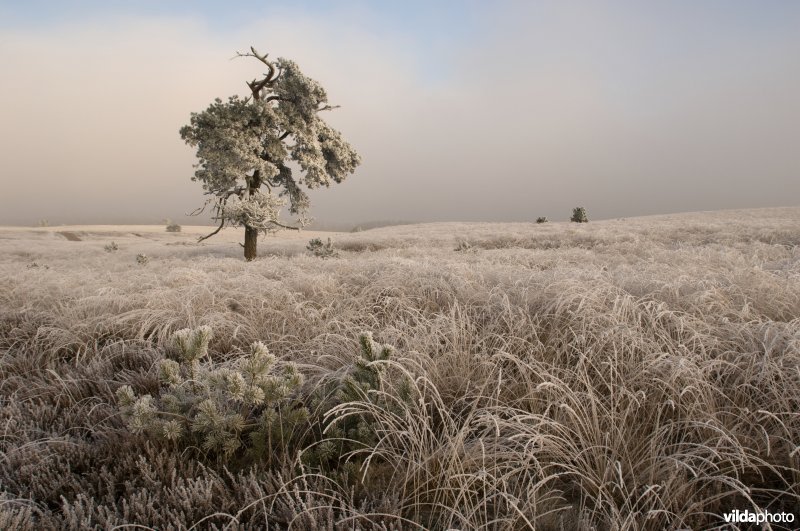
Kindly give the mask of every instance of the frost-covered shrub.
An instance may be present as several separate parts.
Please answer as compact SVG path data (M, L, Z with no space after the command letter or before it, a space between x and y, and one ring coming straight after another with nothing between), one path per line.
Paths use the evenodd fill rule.
M148 264L150 259L149 259L148 255L144 254L144 253L137 254L136 259L136 260L139 265L144 265Z
M256 461L269 461L301 451L304 464L330 471L338 468L342 459L376 444L378 440L377 424L370 414L348 415L330 415L331 410L341 411L350 402L368 402L381 411L393 411L410 400L412 384L404 374L388 374L392 347L374 342L371 332L364 333L359 337L360 355L348 369L324 377L316 386L303 386L304 378L295 364L278 362L262 342L254 342L246 355L217 365L209 357L208 345L214 334L208 325L194 329L182 329L172 335L177 352L176 359L164 358L158 364L160 387L158 394L136 394L131 386L125 385L116 390L117 402L128 427L132 432L184 448L199 448L209 456L239 464ZM386 381L392 380L391 393L385 393Z
M454 251L458 252L462 252L469 251L473 250L473 246L468 241L464 240L459 240L456 245L454 249Z
M168 219L167 222L166 228L166 232L176 233L177 232L181 232L182 228L181 225L178 224Z
M537 224L546 223L549 221L547 217L543 216L539 217L537 217L536 222Z
M315 256L325 259L325 258L336 257L339 255L334 248L330 238L327 239L327 243L325 243L319 238L314 238L309 241L306 248L310 252Z
M324 433L318 438L319 442L308 447L303 454L303 461L309 465L324 467L329 464L338 464L341 459L351 458L353 453L374 446L378 440L378 426L373 416L368 414L350 415L331 414L331 410L344 411L349 403L368 401L385 410L396 411L398 404L409 402L411 395L411 383L404 375L392 374L391 379L395 382L396 394L384 393L384 383L387 378L388 363L394 352L394 347L377 343L369 331L359 336L360 355L346 372L329 379L319 386L310 400L313 410L324 426Z
M192 329L183 329L174 333L173 339L178 351L178 360L162 359L159 366L160 392L155 396L148 394L138 396L130 386L122 386L116 391L118 403L131 431L187 447L196 447L218 458L227 458L248 449L252 458L270 459L274 450L287 448L291 442L308 430L308 410L292 397L304 380L294 363L279 363L262 342L254 342L246 355L227 363L213 364L207 352L213 333L209 325Z
M573 210L572 215L570 219L571 222L585 223L589 221L586 211L584 207L575 207Z
M118 244L113 241L103 247L106 252L114 252L118 250L119 248Z

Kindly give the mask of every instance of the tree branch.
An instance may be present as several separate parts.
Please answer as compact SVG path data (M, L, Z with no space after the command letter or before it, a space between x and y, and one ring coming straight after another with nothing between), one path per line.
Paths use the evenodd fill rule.
M277 101L294 102L294 100L280 96L276 95L271 95L265 99L265 102Z
M268 60L268 54L259 54L252 45L250 48L251 51L247 53L236 52L235 58L240 57L253 57L257 59L267 66L269 72L260 80L255 80L246 83L250 89L255 100L259 100L261 91L266 87L271 87L283 72L280 68Z
M296 227L285 225L281 223L274 220L270 220L270 224L271 223L279 227L290 230L295 230L300 231L301 229L300 227Z
M211 237L220 232L223 227L225 222L225 217L220 217L221 221L219 226L216 230L205 236L201 237L198 239L198 243L203 241Z

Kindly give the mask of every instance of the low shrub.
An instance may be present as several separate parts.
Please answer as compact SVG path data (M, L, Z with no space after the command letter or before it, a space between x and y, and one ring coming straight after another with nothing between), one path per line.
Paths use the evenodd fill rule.
M262 458L272 455L265 448L287 448L299 429L307 426L308 410L292 398L304 380L295 364L278 362L262 342L251 344L248 354L229 363L214 365L208 354L208 346L213 334L209 326L185 329L174 332L173 341L178 350L177 360L163 359L159 363L160 394L154 397L149 394L138 396L130 386L122 386L116 392L118 403L131 431L184 446L201 448L208 455L223 459L230 458L241 449L249 448Z
M336 257L339 255L334 248L330 238L327 239L327 243L325 243L319 238L314 238L309 241L306 248L310 252L315 256L325 259L326 258Z
M359 336L360 355L347 370L325 378L316 387L303 389L304 377L295 364L277 361L262 342L252 343L247 354L224 363L214 364L207 349L214 333L209 326L185 329L173 333L173 342L177 349L176 359L164 358L158 363L160 387L158 395L138 394L127 384L116 390L117 403L128 427L132 432L181 447L201 449L208 456L230 465L272 461L278 456L293 455L302 449L303 464L330 470L339 466L341 458L377 444L375 421L368 415L331 415L331 411L351 401L375 401L379 408L393 410L392 401L373 393L383 387L384 363L390 358L393 348L375 342L369 332ZM410 383L395 375L394 379L410 390ZM394 400L406 401L410 391Z
M459 252L463 252L470 251L474 250L474 249L473 245L469 242L465 240L458 240L455 249L454 247L454 251Z

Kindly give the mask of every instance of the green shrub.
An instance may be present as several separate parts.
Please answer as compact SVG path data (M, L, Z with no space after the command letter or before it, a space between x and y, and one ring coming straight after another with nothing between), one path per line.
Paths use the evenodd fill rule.
M314 238L309 241L306 248L310 252L317 257L324 258L336 257L339 255L334 248L330 238L327 239L327 243L325 243L319 238Z
M399 411L398 403L409 403L411 395L411 383L404 375L396 374L387 375L388 364L394 352L393 347L375 342L370 331L359 336L360 355L345 372L327 379L318 387L311 398L312 408L318 416L322 431L317 438L319 442L307 448L303 455L303 461L308 465L326 468L339 465L342 459L350 459L355 452L374 447L378 441L379 426L371 414L331 414L331 410L346 411L347 404L366 401L375 404L380 410ZM396 383L397 393L390 398L383 392L386 379L390 378Z
M589 221L586 211L584 207L574 207L570 221L580 223L585 223Z
M132 432L184 448L199 448L208 456L229 463L270 462L277 456L295 455L300 450L305 465L327 470L339 469L343 459L358 451L373 447L378 441L376 420L366 413L355 415L330 415L334 408L340 411L350 402L373 402L380 410L395 411L399 403L407 403L411 394L411 383L404 375L392 374L394 394L390 399L383 392L388 361L393 353L392 347L376 343L369 332L359 336L360 356L345 370L326 376L313 389L303 388L304 377L293 363L278 363L262 342L255 342L250 346L249 353L225 363L214 364L207 349L213 336L211 327L202 326L193 330L185 329L174 332L173 339L177 352L175 359L165 358L158 364L160 387L158 394L136 394L131 386L125 385L116 390L117 402L127 426Z
M259 460L271 458L271 449L287 449L297 433L307 426L308 410L295 401L293 396L304 380L294 363L279 363L262 342L251 344L248 354L227 364L214 365L208 354L208 346L213 334L210 327L202 326L193 330L185 329L175 332L173 340L178 350L178 360L162 359L159 366L160 392L155 398L149 394L137 396L130 386L122 386L116 392L119 405L131 431L187 447L199 447L209 455L227 459L242 450L250 450L251 456Z

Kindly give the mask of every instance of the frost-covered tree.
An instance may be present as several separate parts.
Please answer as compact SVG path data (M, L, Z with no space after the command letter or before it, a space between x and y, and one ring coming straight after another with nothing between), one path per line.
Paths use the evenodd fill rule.
M193 179L202 183L206 194L212 196L205 205L212 204L218 228L200 241L218 233L226 224L245 227L244 257L249 261L256 257L258 232L271 232L283 229L298 229L308 223L307 213L310 203L306 190L341 182L360 165L360 157L341 135L319 116L319 112L333 109L322 86L302 73L295 62L282 58L272 61L251 47L249 53L236 53L241 57L253 57L267 67L264 77L246 83L251 92L247 97L231 96L226 103L217 98L204 112L192 113L190 124L181 128L180 133L185 142L196 149L199 162ZM297 216L293 226L279 219L281 209L288 203L290 214Z

